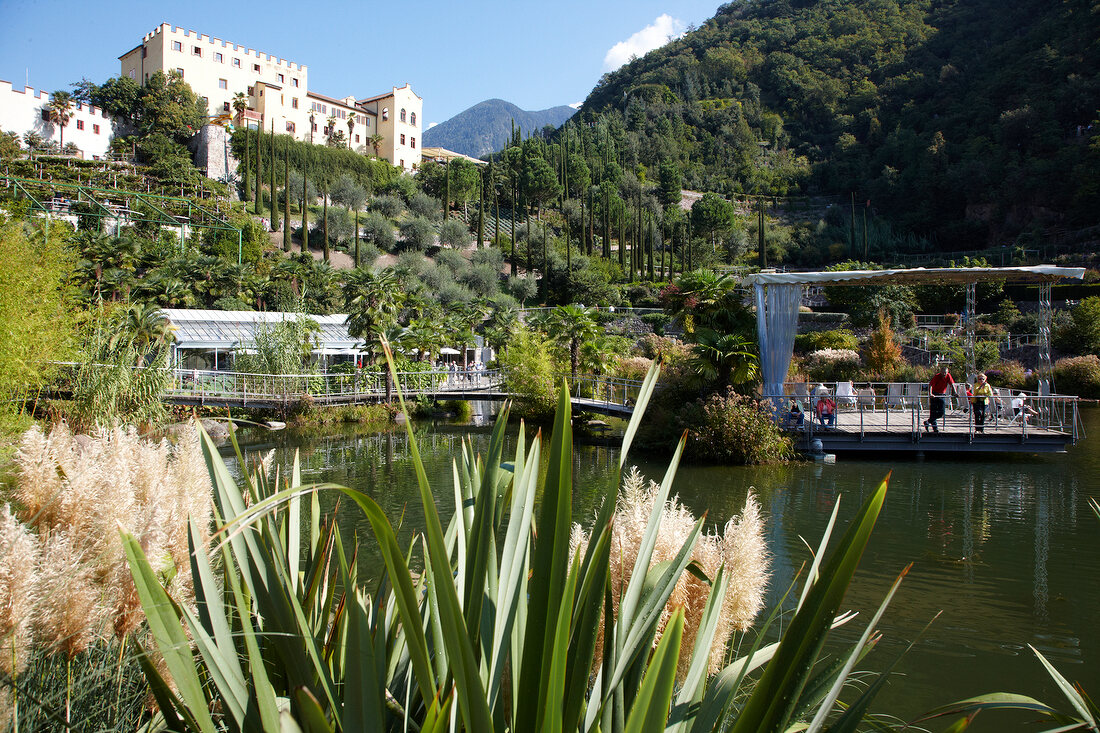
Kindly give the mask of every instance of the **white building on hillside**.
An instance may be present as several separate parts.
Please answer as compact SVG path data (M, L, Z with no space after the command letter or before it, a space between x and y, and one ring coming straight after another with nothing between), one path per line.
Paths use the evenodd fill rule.
M61 142L61 127L49 119L48 107L51 94L28 87L16 90L11 82L0 80L0 130L19 134L21 139L26 132L36 132L45 139ZM64 142L76 144L85 159L100 158L107 154L114 130L112 120L100 109L74 101L71 118L64 130Z
M236 116L232 102L238 93L244 93L248 106L236 123L265 129L292 135L297 139L323 144L331 133L342 132L350 149L378 156L408 171L416 169L421 161L419 142L422 125L422 99L413 93L409 84L363 100L352 96L330 97L308 90L308 66L213 37L163 23L143 38L140 44L120 57L121 74L144 84L155 71L177 72L207 104L209 115L230 114Z

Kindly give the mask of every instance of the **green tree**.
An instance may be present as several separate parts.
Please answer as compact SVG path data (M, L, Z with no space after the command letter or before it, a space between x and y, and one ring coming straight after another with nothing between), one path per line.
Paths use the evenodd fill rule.
M73 96L67 91L55 91L51 96L47 109L50 121L58 125L60 133L60 145L64 147L64 130L71 119L75 100Z
M430 221L422 217L414 217L403 222L400 227L401 239L407 248L420 251L426 250L436 242L436 232Z
M441 226L439 232L439 241L441 245L448 246L454 249L464 249L471 243L472 237L467 226L461 221L457 219L448 219Z
M729 201L715 193L707 193L694 203L691 209L691 219L693 230L698 234L708 239L713 249L717 238L731 230L734 224L734 207Z
M541 209L543 205L559 197L562 190L553 167L544 159L540 157L529 157L525 162L522 174L522 182L523 190L530 203L537 207L541 219Z
M682 178L679 167L673 162L663 162L659 169L659 180L658 197L661 204L666 207L679 206L681 198Z
M582 345L597 336L599 332L590 309L570 304L554 308L547 325L552 340L566 348L569 356L571 382L575 384L579 365Z
M396 322L397 313L404 300L404 291L400 288L392 270L375 271L364 268L356 268L347 275L343 288L343 303L348 314L347 327L350 335L363 340L362 350L367 356L368 363L373 363L380 351L378 347L378 335Z

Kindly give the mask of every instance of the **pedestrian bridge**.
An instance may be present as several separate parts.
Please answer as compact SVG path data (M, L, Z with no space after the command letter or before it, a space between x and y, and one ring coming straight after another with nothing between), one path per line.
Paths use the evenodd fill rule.
M429 370L396 373L396 379L387 372L368 370L287 375L278 375L174 368L172 372L172 383L162 396L169 404L221 407L291 410L305 405L326 406L353 405L386 402L396 399L398 387L406 399L503 401L515 397L507 390L500 370ZM642 385L641 381L586 375L569 382L574 410L629 418Z

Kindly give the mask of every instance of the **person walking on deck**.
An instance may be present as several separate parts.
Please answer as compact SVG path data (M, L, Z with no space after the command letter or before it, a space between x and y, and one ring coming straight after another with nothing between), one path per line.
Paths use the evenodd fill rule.
M946 398L955 383L947 365L943 363L939 372L932 377L929 383L930 403L930 417L923 423L926 433L930 429L935 432L940 432L936 422L945 416Z
M975 381L972 400L975 425L977 432L983 433L987 406L993 395L992 389L988 382L985 374L981 373L976 376Z

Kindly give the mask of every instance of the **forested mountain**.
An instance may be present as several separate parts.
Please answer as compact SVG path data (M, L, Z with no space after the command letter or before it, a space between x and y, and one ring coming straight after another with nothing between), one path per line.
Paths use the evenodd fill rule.
M575 119L588 123L603 118L608 129L623 128L624 163L646 165L652 174L661 163L676 163L687 187L730 193L829 193L871 202L872 210L946 248L974 247L1058 228L1077 230L1100 222L1100 2L1089 0L745 0L724 5L703 26L601 78Z
M453 151L476 157L499 150L505 146L511 138L513 122L526 133L537 131L547 125L557 128L577 111L570 106L560 106L538 111L526 111L509 102L498 99L491 99L476 104L448 120L425 131L422 142L426 146L441 146Z

